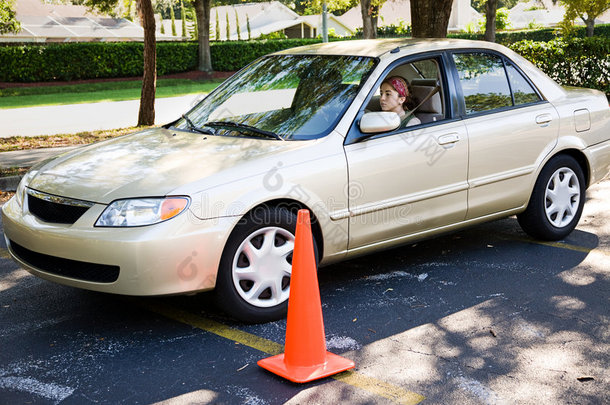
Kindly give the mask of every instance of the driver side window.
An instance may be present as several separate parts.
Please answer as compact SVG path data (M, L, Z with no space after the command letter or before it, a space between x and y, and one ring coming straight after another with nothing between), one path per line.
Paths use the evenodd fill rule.
M404 115L396 108L396 112L401 116L402 127L440 121L446 118L444 98L444 92L441 85L439 64L435 57L410 62L397 66L389 71L385 76L379 89L369 102L366 108L367 111L390 111L395 105L384 100L384 95L389 91L396 91L399 96L406 95L403 107ZM402 83L406 84L403 91ZM405 119L409 121L404 124Z

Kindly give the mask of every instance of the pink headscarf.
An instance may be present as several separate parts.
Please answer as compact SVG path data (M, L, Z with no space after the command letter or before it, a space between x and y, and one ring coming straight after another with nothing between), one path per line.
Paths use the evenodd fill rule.
M401 97L407 97L407 85L406 81L402 78L397 76L387 78L383 81L389 83L398 93Z

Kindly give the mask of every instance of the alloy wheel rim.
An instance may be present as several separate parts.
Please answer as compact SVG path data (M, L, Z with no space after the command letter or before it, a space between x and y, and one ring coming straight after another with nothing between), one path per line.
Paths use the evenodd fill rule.
M562 228L568 225L574 218L577 213L581 196L579 180L574 171L567 167L563 167L555 171L548 181L545 193L545 213L550 223L557 228Z
M294 247L294 235L285 229L278 227L266 227L251 233L239 246L234 257L232 267L232 277L234 285L238 293L247 303L256 307L266 308L278 305L287 300L289 296L289 288L292 265L292 254Z

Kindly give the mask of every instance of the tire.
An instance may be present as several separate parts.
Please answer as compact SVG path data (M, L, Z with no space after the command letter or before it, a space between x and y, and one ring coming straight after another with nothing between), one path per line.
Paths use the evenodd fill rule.
M262 323L284 318L287 312L290 278L292 267L292 255L297 218L296 214L285 208L277 207L265 207L251 213L242 219L232 233L224 249L219 268L215 291L216 303L222 310L238 320L248 323Z
M585 199L585 181L582 168L575 159L567 155L560 155L551 159L542 170L535 184L528 206L525 211L517 216L521 228L529 235L537 239L552 241L563 239L574 230L581 216Z

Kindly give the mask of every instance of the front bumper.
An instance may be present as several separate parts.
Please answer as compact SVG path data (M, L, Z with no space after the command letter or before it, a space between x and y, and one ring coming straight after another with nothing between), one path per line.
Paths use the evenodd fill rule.
M237 219L232 217L203 220L197 218L188 211L168 221L154 225L134 228L97 228L92 226L106 206L94 205L73 225L52 224L41 221L16 203L14 198L2 206L2 219L7 246L13 258L32 274L51 281L79 288L111 293L140 296L167 295L209 290L215 287L217 271L225 242ZM117 277L106 277L95 272L110 269L118 270ZM57 271L58 264L71 264L69 271Z

